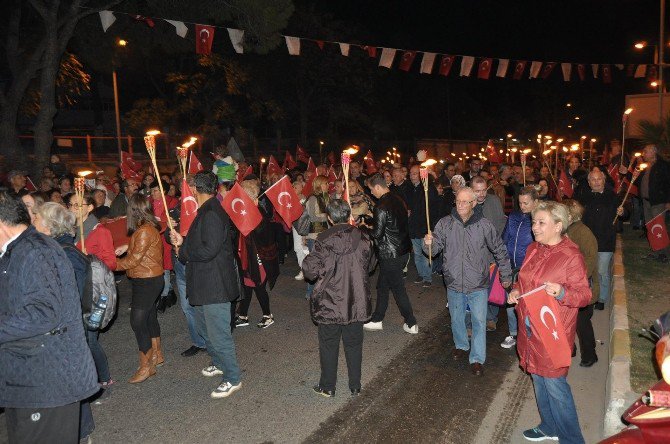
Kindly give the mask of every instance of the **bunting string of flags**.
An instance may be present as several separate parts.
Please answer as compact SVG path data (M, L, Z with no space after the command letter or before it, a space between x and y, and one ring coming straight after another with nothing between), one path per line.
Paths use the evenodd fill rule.
M409 72L414 64L415 59L420 56L419 74L431 75L437 69L437 74L445 77L450 75L454 63L460 60L459 77L472 77L482 80L489 80L496 62L495 77L522 80L527 74L529 79L548 80L552 74L556 66L560 64L562 77L566 83L574 79L573 70L580 81L586 81L589 65L593 79L600 79L606 84L611 84L613 67L625 72L626 77L651 81L657 79L657 66L652 64L588 63L563 62L530 60L517 60L506 58L452 54L375 46L363 44L324 40L293 36L281 35L285 40L288 54L294 56L302 55L303 42L312 42L322 51L326 44L336 46L343 57L350 57L352 45L367 53L370 58L377 59L379 53L378 67L391 69L398 58L396 66L400 71ZM231 44L236 53L244 54L244 30L156 17L147 17L125 12L104 10L98 12L104 33L117 21L115 14L126 15L153 28L156 20L162 20L173 26L177 35L185 39L189 29L187 25L194 26L196 54L209 55L211 51L216 29L226 29Z

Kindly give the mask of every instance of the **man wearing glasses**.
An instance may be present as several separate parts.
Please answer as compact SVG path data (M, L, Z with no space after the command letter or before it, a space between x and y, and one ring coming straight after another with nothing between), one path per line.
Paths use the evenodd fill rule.
M452 358L459 361L468 350L472 373L481 377L486 356L486 322L489 280L489 265L490 251L499 267L503 287L509 287L511 280L511 266L505 246L492 223L483 217L474 192L471 188L465 187L458 191L456 198L456 208L438 222L433 233L425 235L423 250L429 255L429 247L432 243L432 256L443 253L443 276L446 283L452 331L455 347L452 351ZM469 340L466 328L466 308L469 304L472 321L472 341Z

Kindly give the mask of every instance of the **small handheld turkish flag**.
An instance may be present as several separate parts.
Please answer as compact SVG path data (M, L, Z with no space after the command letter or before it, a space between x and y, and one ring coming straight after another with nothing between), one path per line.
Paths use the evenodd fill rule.
M656 216L646 223L647 235L651 248L654 251L662 250L670 245L670 239L666 228L665 217L666 210Z
M316 172L316 167L311 157L310 157L307 163L307 167L306 171L307 171L311 172L315 174Z
M283 166L282 166L285 171L287 170L291 170L297 167L297 164L288 150L286 153L284 160Z
M335 188L335 182L338 178L336 174L335 173L333 166L331 165L328 171L328 177L329 191L330 193L334 192Z
M273 155L271 155L268 162L267 173L269 175L281 174L282 170L277 161Z
M238 182L242 182L246 176L247 176L253 173L253 169L251 165L250 165L245 169L247 170L238 169L237 173L236 174L236 181Z
M236 182L231 189L226 194L221 203L222 206L242 235L247 236L262 222L262 216L256 205L240 185Z
M377 170L375 162L371 151L370 149L364 158L364 163L366 170L367 175L371 175L377 172Z
M288 176L284 176L272 186L266 190L265 194L272 203L277 212L289 227L303 214L303 208L300 203L300 199L293 188Z
M307 198L308 198L312 195L313 187L313 182L316 176L316 175L313 174L304 184L302 194Z
M214 37L215 30L213 26L196 24L195 27L196 49L196 54L207 55L211 54L211 50Z
M502 161L499 154L496 150L496 148L491 138L488 142L486 148L490 163L501 163Z
M301 146L297 145L296 148L296 159L301 162L307 164L310 157L308 154Z
M198 205L185 179L183 179L182 184L181 202L180 211L179 231L182 236L186 236L191 225L197 214Z
M530 323L531 334L528 338L530 347L545 351L544 355L548 357L555 369L569 367L571 362L571 349L560 314L559 305L555 298L548 295L545 290L541 289L522 298L519 302L518 312L527 313Z
M192 151L190 153L189 165L188 174L189 174L193 175L204 170L203 166Z
M572 185L564 170L561 170L558 186L560 192L566 197L571 198L573 194L573 190Z
M490 58L483 58L480 62L478 70L478 78L481 79L488 80L490 75L492 64L492 59Z

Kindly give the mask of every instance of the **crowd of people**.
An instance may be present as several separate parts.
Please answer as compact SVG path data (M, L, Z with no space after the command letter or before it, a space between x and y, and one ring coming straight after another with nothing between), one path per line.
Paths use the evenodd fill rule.
M131 282L130 322L138 347L138 369L127 381L138 384L157 374L157 368L165 362L158 313L179 301L192 345L180 354L186 358L205 352L212 358L202 375L222 378L210 397L225 398L242 388L242 377L236 357L233 329L249 327L253 294L261 307L256 327L266 329L276 322L269 297L291 248L297 257L296 280L303 281L312 319L318 326L321 378L313 389L321 396L334 397L340 339L344 344L351 395L360 393L363 332L381 332L391 292L410 335L420 333L410 297L417 288L431 288L439 277L443 279L454 341L449 354L456 361L467 359L473 375L484 376L488 331L497 330L500 308L506 308L508 336L499 346L517 349L521 367L532 376L542 423L523 432L527 440L558 439L562 442L583 442L565 366L560 367L529 342L533 326L524 304L518 304L520 295L540 286L559 304L559 317L575 355L577 334L582 367L592 366L598 361L591 319L595 310L604 310L612 296L612 263L616 233L624 228L612 220L629 220L633 229L644 229L644 222L670 208L670 167L653 145L645 145L642 156L648 165L639 178L639 193L623 203L619 182L630 180L633 166L613 141L611 157L600 164L584 164L577 155L567 158L562 173L570 183L560 187L549 165L533 160L526 164L490 164L477 157L459 163L440 162L429 168L426 190L419 163L407 165L350 161L348 178L343 178L339 166L317 165L314 170L299 168L280 174L258 171L241 177L206 171L184 177L177 171L157 177L149 171L142 177L110 177L103 173L88 178L83 197L73 191L73 178L56 155L43 171L35 191L26 190L27 175L18 169L7 173L8 189L0 194L0 289L0 406L4 407L11 442L33 442L44 436L58 437L59 443L88 438L94 427L89 398L114 384L98 331L87 328L82 321L87 273L85 252ZM283 177L287 173L309 220L309 231L302 233L282 219L263 191ZM261 212L262 220L248 235L242 235L220 204L236 181ZM188 186L199 208L186 235L179 234L181 186ZM105 223L125 216L126 242L120 244ZM506 302L495 304L488 302L495 282L505 290ZM668 261L668 251L650 254L649 260ZM371 274L378 269L375 293L371 288ZM247 171L248 163L236 162L237 171ZM417 275L407 276L410 259Z

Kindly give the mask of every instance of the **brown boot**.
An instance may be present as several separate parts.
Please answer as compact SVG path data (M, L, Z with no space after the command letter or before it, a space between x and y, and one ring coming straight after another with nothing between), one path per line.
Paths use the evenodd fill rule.
M153 355L152 358L154 366L160 366L164 363L164 359L161 348L161 340L160 336L155 338L151 338Z
M129 383L140 383L144 381L150 377L156 374L155 366L153 365L152 358L153 354L151 349L145 353L139 352L139 358L140 364L136 372L129 381Z

